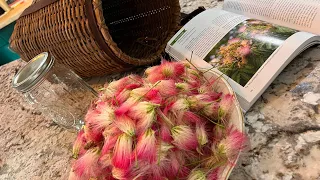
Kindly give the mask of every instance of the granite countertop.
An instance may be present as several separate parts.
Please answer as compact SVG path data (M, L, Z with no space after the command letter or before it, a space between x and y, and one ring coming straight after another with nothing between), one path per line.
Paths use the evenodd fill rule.
M320 47L312 47L293 60L289 65L273 83L245 116L245 125L250 141L248 148L243 152L237 165L230 178L232 180L249 180L253 179L272 180L320 180L320 71ZM59 127L25 102L22 96L11 87L11 81L14 75L23 65L23 61L16 61L0 67L0 180L16 180L25 179L40 180L67 179L70 169L72 144L75 139L76 134ZM121 75L115 75L89 81L98 89L104 81L118 78ZM187 0L185 6L198 6L198 4L191 3Z

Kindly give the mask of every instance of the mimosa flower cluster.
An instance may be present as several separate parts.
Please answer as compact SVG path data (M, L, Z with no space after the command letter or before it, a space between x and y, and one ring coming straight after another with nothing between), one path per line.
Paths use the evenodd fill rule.
M234 96L230 94L225 94L216 91L217 87L215 83L218 79L208 79L189 62L171 62L163 61L161 65L146 69L144 77L131 75L105 85L98 100L94 102L85 117L85 126L79 133L73 148L73 155L76 160L73 165L70 179L88 180L93 179L119 179L123 180L138 179L168 180L185 179L194 180L219 179L221 173L226 166L233 163L244 146L245 136L235 128L229 125L230 112L233 107Z

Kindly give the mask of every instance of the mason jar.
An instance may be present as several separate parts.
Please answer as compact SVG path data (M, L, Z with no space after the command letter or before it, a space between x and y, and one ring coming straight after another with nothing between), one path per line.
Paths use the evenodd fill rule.
M40 54L28 62L15 76L13 80L13 87L23 94L26 100L45 115L64 128L80 130L84 123L84 117L91 103L97 96L97 94L87 83L71 70L63 65L55 62L55 57L46 52Z

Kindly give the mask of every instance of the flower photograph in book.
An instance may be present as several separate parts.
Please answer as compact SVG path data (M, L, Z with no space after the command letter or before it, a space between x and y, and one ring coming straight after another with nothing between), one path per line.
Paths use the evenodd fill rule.
M235 27L226 35L223 38L210 52L205 58L205 60L215 67L216 67L223 73L244 87L264 63L281 44L292 35L298 31L262 21L253 19L249 19L239 24Z

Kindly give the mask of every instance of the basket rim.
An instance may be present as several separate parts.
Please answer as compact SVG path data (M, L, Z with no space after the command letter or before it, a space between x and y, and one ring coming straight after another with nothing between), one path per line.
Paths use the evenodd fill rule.
M113 41L113 39L110 33L109 33L107 25L105 23L105 19L103 15L103 10L101 5L102 1L100 0L90 0L88 1L92 1L93 9L95 13L95 17L96 19L98 28L102 35L105 41L110 48L114 55L122 61L129 64L141 66L139 65L146 65L156 61L160 56L160 55L167 44L168 43L164 43L160 46L155 54L149 58L138 58L132 57L127 54L121 49L118 47L117 43ZM181 13L180 12L181 8L180 5L179 0L170 0L175 2L173 7L177 9L175 13L172 15L173 19L171 23L171 25L174 29L178 30L179 26ZM173 29L168 35L164 42L168 42L175 34L176 33Z

